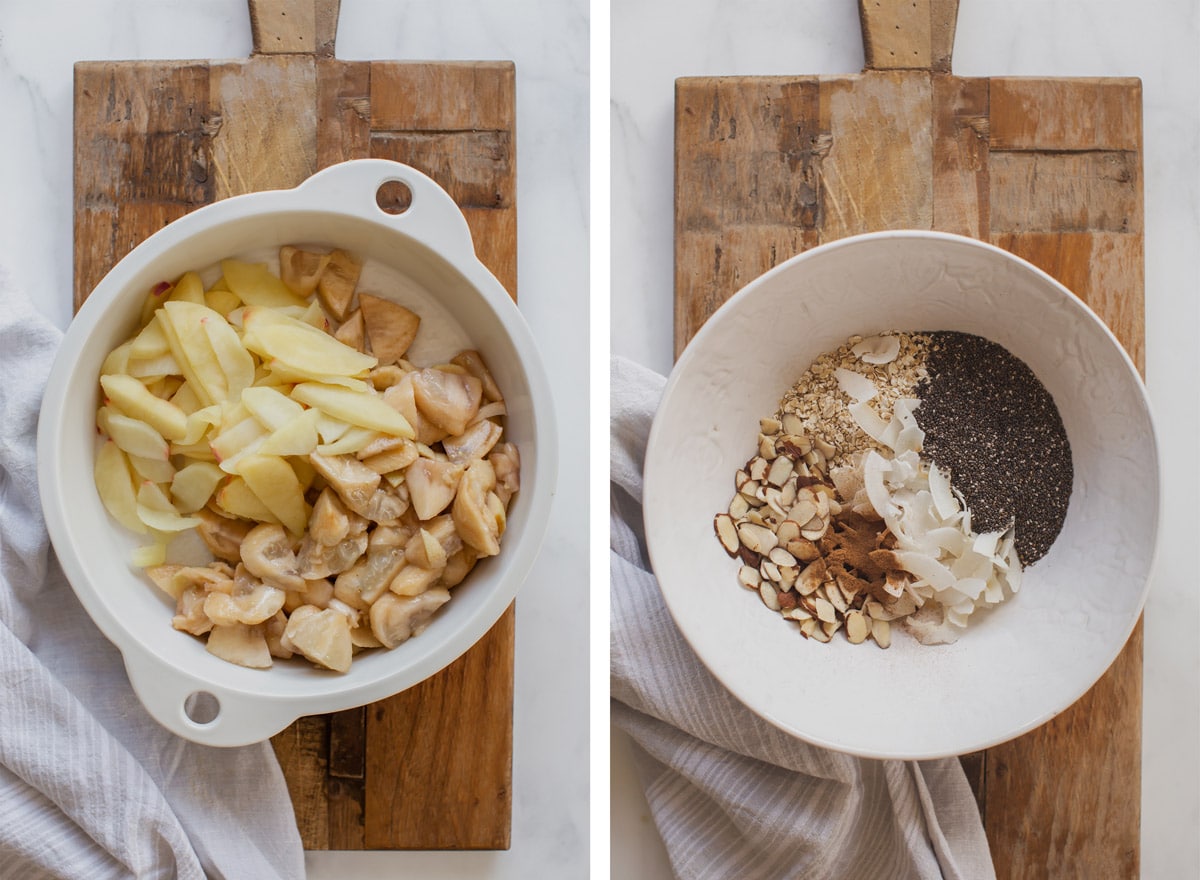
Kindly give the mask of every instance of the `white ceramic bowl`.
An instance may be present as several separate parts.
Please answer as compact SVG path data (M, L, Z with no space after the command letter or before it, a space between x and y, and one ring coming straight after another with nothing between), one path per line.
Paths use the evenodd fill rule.
M86 610L123 655L132 685L151 714L173 732L208 745L231 746L263 740L300 716L335 711L374 701L411 687L451 663L483 636L509 605L532 564L546 529L556 478L556 443L550 389L529 329L502 286L476 258L466 221L452 199L430 179L405 165L381 160L361 160L330 167L292 190L257 193L217 202L175 221L134 249L96 287L68 329L45 389L38 435L39 482L50 535L63 569ZM500 555L481 562L421 635L390 651L377 650L358 655L347 675L318 670L303 661L276 662L271 670L242 669L208 654L202 641L171 628L172 605L128 560L138 539L109 518L93 487L94 419L99 400L98 375L105 354L134 332L145 292L156 283L237 255L265 259L285 244L341 247L365 260L361 287L395 299L422 315L419 362L450 356L468 345L480 350L507 399L507 437L520 447L522 488L513 501ZM403 183L411 191L411 204L403 214L387 214L376 204L377 189L391 180ZM185 701L196 691L216 696L220 709L211 721L200 725L185 712Z
M1079 299L1043 272L1006 252L970 239L933 232L876 233L842 240L802 253L748 284L706 322L675 365L651 431L645 468L645 524L653 567L674 620L701 660L736 697L763 718L806 741L848 753L881 758L919 758L966 753L1010 739L1043 723L1073 703L1103 674L1127 639L1144 603L1155 549L1159 504L1158 454L1147 399L1135 368L1110 331ZM815 358L855 335L889 330L958 330L991 338L1027 363L1057 401L1072 448L1075 482L1064 528L1049 553L1027 571L1019 594L974 622L953 646L926 647L898 632L889 650L836 638L827 645L808 640L735 582L738 563L727 556L713 535L713 516L726 509L733 492L733 474L755 452L758 418L774 413L780 398Z

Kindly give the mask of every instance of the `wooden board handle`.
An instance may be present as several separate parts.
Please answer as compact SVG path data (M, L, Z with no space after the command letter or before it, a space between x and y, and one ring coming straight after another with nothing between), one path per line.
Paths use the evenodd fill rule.
M307 54L323 57L332 57L334 52L340 0L248 0L254 55Z
M858 0L866 61L865 70L919 69L950 73L958 4L958 0Z

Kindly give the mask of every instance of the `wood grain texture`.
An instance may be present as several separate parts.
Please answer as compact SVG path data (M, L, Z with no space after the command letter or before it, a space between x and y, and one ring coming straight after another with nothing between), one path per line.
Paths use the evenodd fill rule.
M958 0L858 0L867 70L923 69L949 73L957 15Z
M512 729L502 723L510 712L515 616L511 607L485 638L466 657L435 678L368 708L367 767L367 798L374 807L365 821L366 846L433 849L462 849L465 841L487 840L489 849L508 848L510 835L512 736L480 736L481 730ZM506 670L507 682L482 674L490 669ZM479 773L480 765L503 772ZM460 747L464 741L473 747L467 751ZM479 686L487 679L493 687Z
M108 269L144 238L196 207L243 192L296 186L317 169L348 159L378 156L401 159L435 178L460 202L477 244L477 254L516 297L515 76L510 62L458 63L344 62L330 58L337 3L306 1L313 14L298 23L296 33L328 34L328 53L293 47L288 53L263 50L250 59L218 62L80 62L75 69L75 301L77 307ZM301 719L271 739L291 792L301 836L307 849L418 848L501 849L510 841L514 613L511 607L482 641L441 673L401 695L363 708ZM278 22L268 16L304 6L298 2L253 4L257 44Z
M340 0L249 0L253 54L304 54L328 57L333 56Z
M1032 261L1080 295L1109 325L1140 369L1144 363L1141 90L1138 80L996 80L956 77L928 70L867 71L856 77L689 78L676 81L675 295L677 355L716 307L762 271L809 247L854 233L896 227L945 230L982 238ZM962 759L980 809L1000 880L1072 877L1136 878L1139 870L1142 632L1140 622L1115 663L1078 703L1026 736Z

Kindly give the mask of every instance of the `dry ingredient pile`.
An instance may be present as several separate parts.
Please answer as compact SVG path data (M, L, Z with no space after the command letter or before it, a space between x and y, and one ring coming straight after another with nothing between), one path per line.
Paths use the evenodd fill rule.
M1070 448L1055 402L1028 367L1001 346L976 335L939 331L853 336L841 347L819 357L784 396L776 413L761 420L757 454L735 475L736 492L727 511L715 516L715 533L727 552L742 562L737 581L783 617L798 622L802 635L826 643L841 629L852 644L872 639L884 649L890 645L892 624L899 622L923 644L952 643L975 610L997 604L1019 590L1023 566L1042 558L1063 526L1073 478Z

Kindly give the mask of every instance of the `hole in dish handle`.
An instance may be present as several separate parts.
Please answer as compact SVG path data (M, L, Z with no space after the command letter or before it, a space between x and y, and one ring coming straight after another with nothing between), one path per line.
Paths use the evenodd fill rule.
M394 226L453 262L476 259L470 230L462 211L447 192L428 176L409 166L385 159L359 159L336 164L313 175L295 191L309 209L347 212Z
M133 689L151 716L160 724L179 736L204 745L233 747L259 742L280 731L299 716L285 701L245 695L175 670L165 669L147 657L134 657L132 653L126 653L126 667Z

